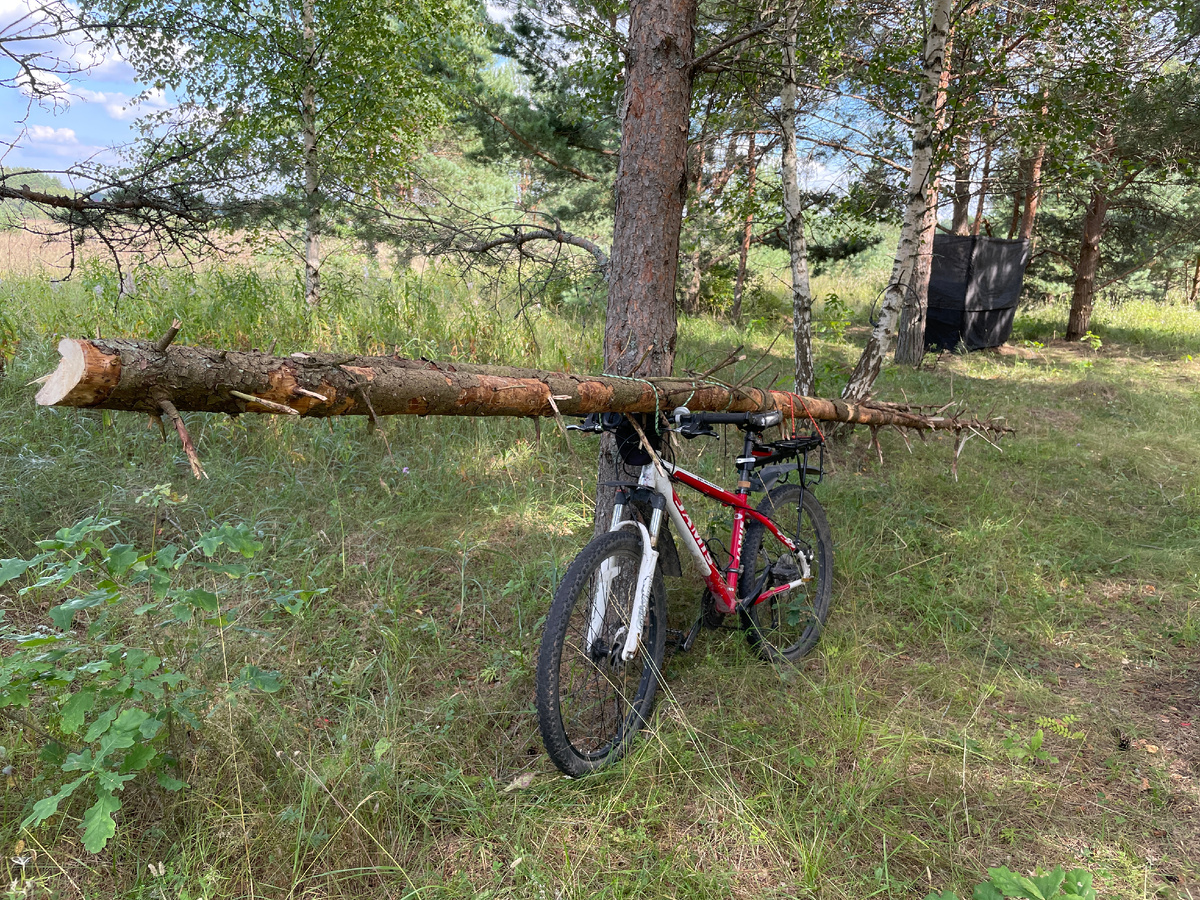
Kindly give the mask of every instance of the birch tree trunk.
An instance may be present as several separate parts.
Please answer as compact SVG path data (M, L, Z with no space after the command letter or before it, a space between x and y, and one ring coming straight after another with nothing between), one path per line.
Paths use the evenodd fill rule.
M303 147L304 193L306 212L304 243L305 253L305 302L311 310L320 304L320 237L321 217L317 147L316 96L315 78L317 62L317 51L315 31L315 0L303 0L301 13L305 56L305 67L309 76L301 91L301 123Z
M931 206L936 216L936 173L934 169L934 132L944 96L942 76L953 0L934 0L922 61L923 77L914 118L912 163L907 193L908 197L892 273L881 307L878 321L843 392L844 399L858 401L868 397L897 331L897 321L910 293L922 287L916 283L918 260L922 253L929 254L932 237L928 224Z
M742 302L747 270L748 252L752 236L753 214L753 200L755 195L757 162L756 147L756 132L752 130L749 135L747 158L748 171L747 178L747 203L750 208L746 215L739 253L739 261L733 296L732 319L736 322L741 319Z
M796 120L798 101L798 86L796 80L796 17L794 13L787 21L783 58L783 81L781 93L781 128L782 136L781 173L784 213L791 264L795 374L796 393L807 394L811 391L814 379L814 369L812 349L812 302L809 278L797 155Z

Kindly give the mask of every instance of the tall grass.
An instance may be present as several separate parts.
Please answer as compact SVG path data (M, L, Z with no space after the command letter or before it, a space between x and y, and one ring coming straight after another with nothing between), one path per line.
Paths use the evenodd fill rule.
M349 258L329 271L326 307L311 315L293 273L260 265L214 267L198 274L138 272L135 293L119 297L115 276L97 264L58 288L38 276L5 278L9 365L0 383L0 557L22 556L55 528L97 512L121 519L118 537L136 545L185 540L222 521L248 522L267 546L255 563L279 590L325 589L292 615L254 605L221 634L232 664L248 661L283 673L284 690L214 712L181 750L189 788L179 796L130 785L116 838L100 857L79 849L76 808L30 835L15 824L52 783L38 735L0 719L7 787L0 801L0 843L38 856L6 877L65 896L178 897L910 897L978 882L987 868L1080 863L1096 872L1102 896L1133 896L1195 883L1200 835L1194 815L1195 746L1187 729L1200 585L1200 404L1195 393L1200 317L1179 308L1098 308L1099 348L1055 344L1056 310L1021 315L1013 348L1003 354L947 355L918 371L885 369L882 396L942 404L952 397L1009 417L1017 432L997 450L972 439L952 476L953 441L880 435L884 464L862 436L834 446L821 497L836 543L835 608L819 649L797 670L760 664L736 630L706 631L690 654L668 658L664 693L648 733L625 764L579 783L558 777L540 753L532 704L532 672L541 622L560 576L591 531L592 444L522 420L392 418L372 433L364 421L188 416L210 479L195 483L179 448L130 414L34 408L28 382L54 367L54 334L156 337L174 315L186 322L182 340L219 346L360 351L594 370L600 364L601 309L579 302L521 308L504 284L484 290L434 270L394 275ZM789 373L787 323L767 316L739 330L706 317L681 321L679 366L700 368L744 343L750 357L729 375ZM864 311L845 335L818 338L818 360L831 387L855 360ZM682 447L688 466L725 481L732 472L729 440ZM689 625L700 593L695 579L670 585L672 626ZM188 499L157 521L136 498L167 481ZM817 283L865 311L876 274ZM3 586L6 614L32 624L45 613ZM715 531L729 526L723 513L687 498L695 519ZM1052 762L1019 756L1039 729ZM529 771L531 786L505 790Z

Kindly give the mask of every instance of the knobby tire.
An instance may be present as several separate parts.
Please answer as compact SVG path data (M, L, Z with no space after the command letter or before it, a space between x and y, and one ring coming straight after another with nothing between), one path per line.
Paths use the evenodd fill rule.
M833 546L825 512L811 492L803 489L794 482L774 488L756 509L771 519L805 554L813 577L810 582L754 605L740 614L750 645L765 659L776 662L796 662L813 648L819 639L829 612L833 575ZM743 570L739 580L739 595L743 598L797 578L798 563L782 543L773 536L762 523L756 520L747 525L742 554Z
M537 708L541 736L548 755L561 771L577 778L621 759L648 717L658 685L665 650L666 626L666 595L660 571L654 573L646 620L638 653L627 663L619 659L636 590L636 578L642 555L642 537L637 531L621 529L595 537L570 565L554 597L541 641L536 676ZM606 559L618 564L620 571L611 584L603 625L590 650L586 645L596 583Z

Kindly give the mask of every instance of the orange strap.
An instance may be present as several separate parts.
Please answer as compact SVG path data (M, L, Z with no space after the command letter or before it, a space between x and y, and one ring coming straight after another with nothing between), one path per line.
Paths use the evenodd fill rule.
M805 403L803 396L792 392L786 392L788 396L792 419L792 429L793 437L796 436L794 404L794 400L799 400L804 411L808 416L823 443L826 439L820 427Z

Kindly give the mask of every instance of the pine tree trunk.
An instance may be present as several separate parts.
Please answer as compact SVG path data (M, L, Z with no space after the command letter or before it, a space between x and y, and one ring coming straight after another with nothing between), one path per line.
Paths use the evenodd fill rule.
M1189 303L1196 304L1200 304L1200 254L1197 254L1194 271L1189 289L1188 298Z
M750 208L746 215L739 253L739 261L734 291L734 299L731 315L734 322L740 321L742 309L742 302L747 270L748 252L752 236L753 214L753 200L755 195L757 162L756 145L756 132L752 130L749 136L747 163L748 167L746 203Z
M795 390L802 395L810 392L815 378L812 348L812 302L809 277L797 154L796 119L798 100L798 88L796 80L796 21L794 16L789 18L783 56L784 69L781 96L781 128L783 141L781 159L781 174L783 201L791 267L793 316Z
M321 216L317 146L315 71L317 64L317 52L315 32L315 0L302 0L302 25L306 56L305 69L308 76L301 93L301 121L303 148L304 193L306 212L304 241L305 251L305 302L311 310L320 304L320 240Z
M695 244L688 258L688 280L681 305L683 312L689 315L697 315L700 311L700 299L703 272L701 267L702 245L702 225L696 228ZM702 134L694 146L693 154L694 172L689 173L692 177L691 186L692 196L691 211L697 223L702 222L699 213L702 199L701 194L706 156L707 142ZM711 101L707 113L711 114Z
M963 236L968 235L970 227L971 171L971 161L970 156L971 144L969 135L963 134L957 138L954 164L955 180L954 184L952 230L953 234Z
M1066 336L1067 341L1079 340L1089 331L1090 319L1094 306L1095 280L1100 258L1100 244L1106 227L1105 222L1109 204L1109 197L1105 190L1098 186L1093 189L1092 197L1084 217L1082 236Z
M855 404L747 387L736 389L706 379L670 378L640 379L398 358L298 353L283 358L256 351L234 351L174 344L162 350L152 341L63 339L58 347L61 358L58 368L46 377L37 395L38 405L129 411L156 415L167 400L177 412L280 414L319 418L348 415L555 416L600 412L649 413L687 403L694 410L746 412L778 409L827 421L949 430L965 426L951 417L924 415L902 406L876 403Z
M694 53L694 29L698 0L635 0L631 4L625 68L625 91L619 111L622 129L619 162L615 186L615 211L604 344L605 372L624 376L667 375L672 370L676 343L675 295L682 214L687 188L687 153ZM599 460L599 482L614 480L618 463L612 441L603 441ZM596 516L598 529L607 528L613 501L612 488L598 489Z
M1046 147L1043 143L1037 147L1033 156L1029 159L1026 174L1024 205L1018 236L1025 240L1031 241L1041 194L1041 176Z
M982 224L986 198L990 184L991 166L993 151L993 147L990 141L986 143L983 166L975 214L970 233L978 236Z

